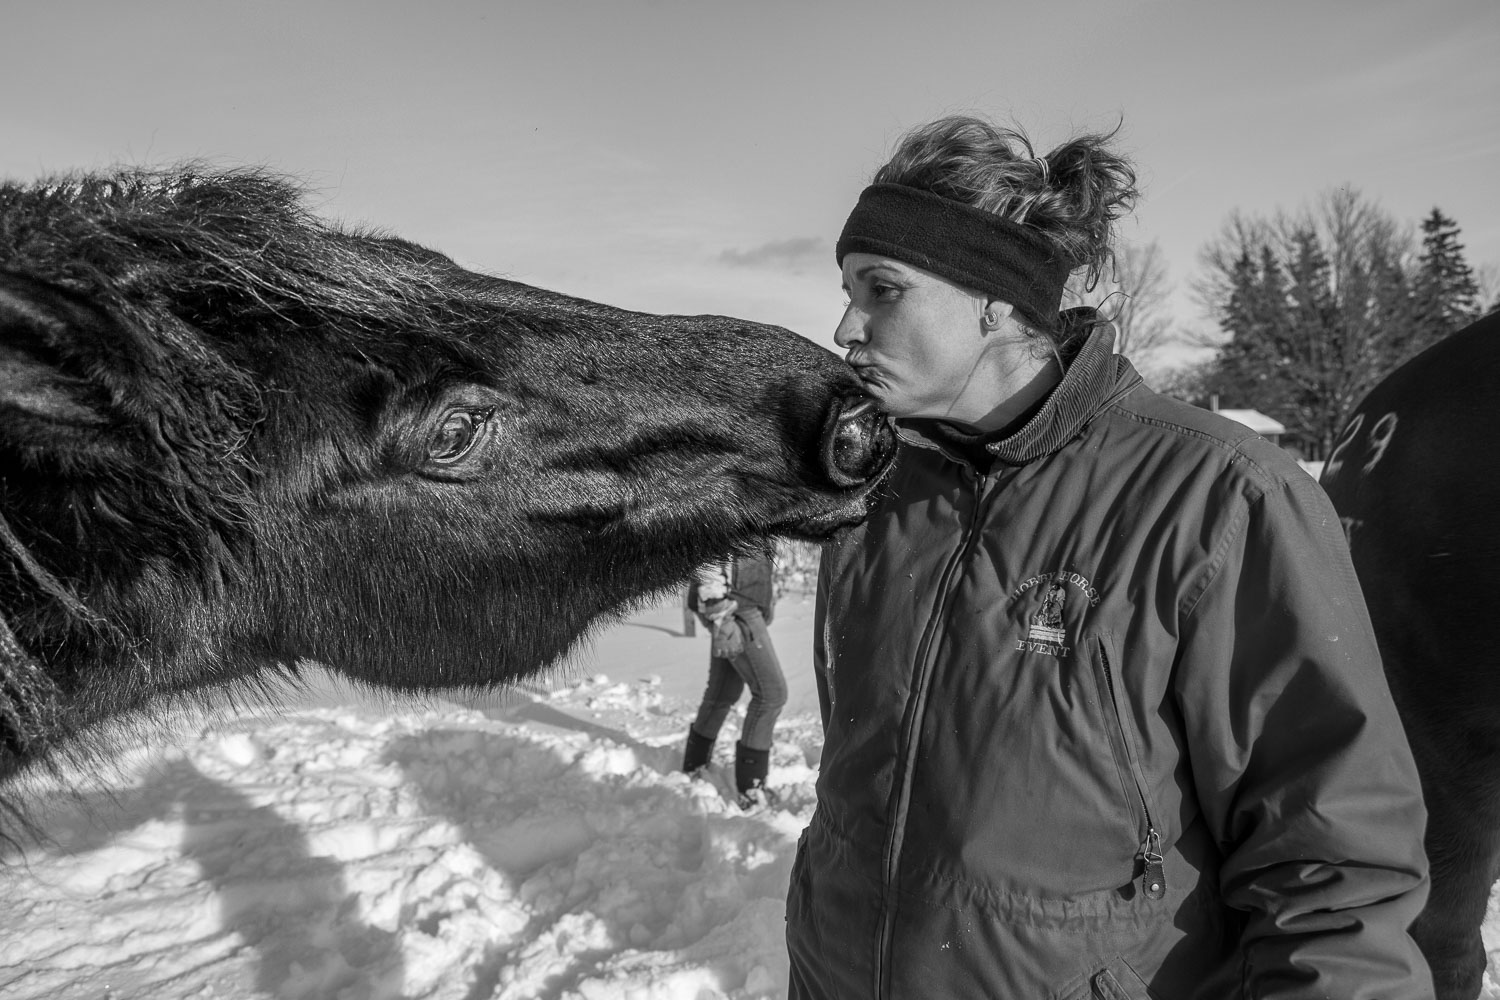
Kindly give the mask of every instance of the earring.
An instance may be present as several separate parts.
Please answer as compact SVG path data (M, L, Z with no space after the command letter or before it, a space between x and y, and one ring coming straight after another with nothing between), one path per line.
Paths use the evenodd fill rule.
M983 315L982 320L982 324L985 329L992 330L997 329L1000 324L1000 320L998 315L992 311L986 310Z

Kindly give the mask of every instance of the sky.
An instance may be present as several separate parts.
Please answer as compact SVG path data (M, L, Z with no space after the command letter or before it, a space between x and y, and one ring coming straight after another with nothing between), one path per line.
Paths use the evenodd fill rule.
M1120 127L1119 144L1136 162L1145 195L1120 238L1161 244L1175 288L1171 308L1184 329L1212 330L1191 292L1200 252L1233 211L1262 216L1305 208L1336 186L1349 185L1413 227L1436 205L1458 221L1471 265L1500 268L1500 4L1492 0L1060 0L1046 4L971 0L797 0L542 0L402 2L58 1L12 5L0 43L0 175L13 180L114 165L155 166L190 158L225 167L255 165L301 178L318 213L419 241L479 270L636 310L733 315L785 326L829 347L844 302L831 247L854 200L905 130L946 113L975 113L1024 128L1043 151L1078 131Z

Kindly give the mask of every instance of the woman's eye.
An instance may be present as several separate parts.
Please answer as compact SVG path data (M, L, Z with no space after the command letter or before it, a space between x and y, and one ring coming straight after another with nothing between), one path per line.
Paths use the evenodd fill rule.
M429 443L428 456L430 460L439 463L451 463L460 459L469 452L478 438L479 432L493 410L480 411L455 411L447 415Z
M889 300L894 298L898 295L900 290L897 286L881 282L877 282L872 287L873 292L877 300Z

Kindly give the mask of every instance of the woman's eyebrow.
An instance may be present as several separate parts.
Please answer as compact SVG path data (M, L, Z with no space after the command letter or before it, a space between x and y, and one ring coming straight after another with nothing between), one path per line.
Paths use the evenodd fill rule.
M853 274L856 279L862 280L873 272L882 271L898 277L902 274L901 270L888 261L877 261L865 265L857 269Z
M853 275L854 280L862 281L873 272L880 271L885 271L896 277L900 276L899 270L886 261L880 261L867 264L856 269ZM849 282L842 282L841 288L845 293L849 292Z

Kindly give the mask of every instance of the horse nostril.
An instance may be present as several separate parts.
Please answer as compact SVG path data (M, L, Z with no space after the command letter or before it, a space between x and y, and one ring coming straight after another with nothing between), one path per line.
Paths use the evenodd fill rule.
M870 396L856 395L843 398L834 407L823 437L822 454L824 467L831 479L842 488L861 485L885 471L894 455L895 438L887 419Z

